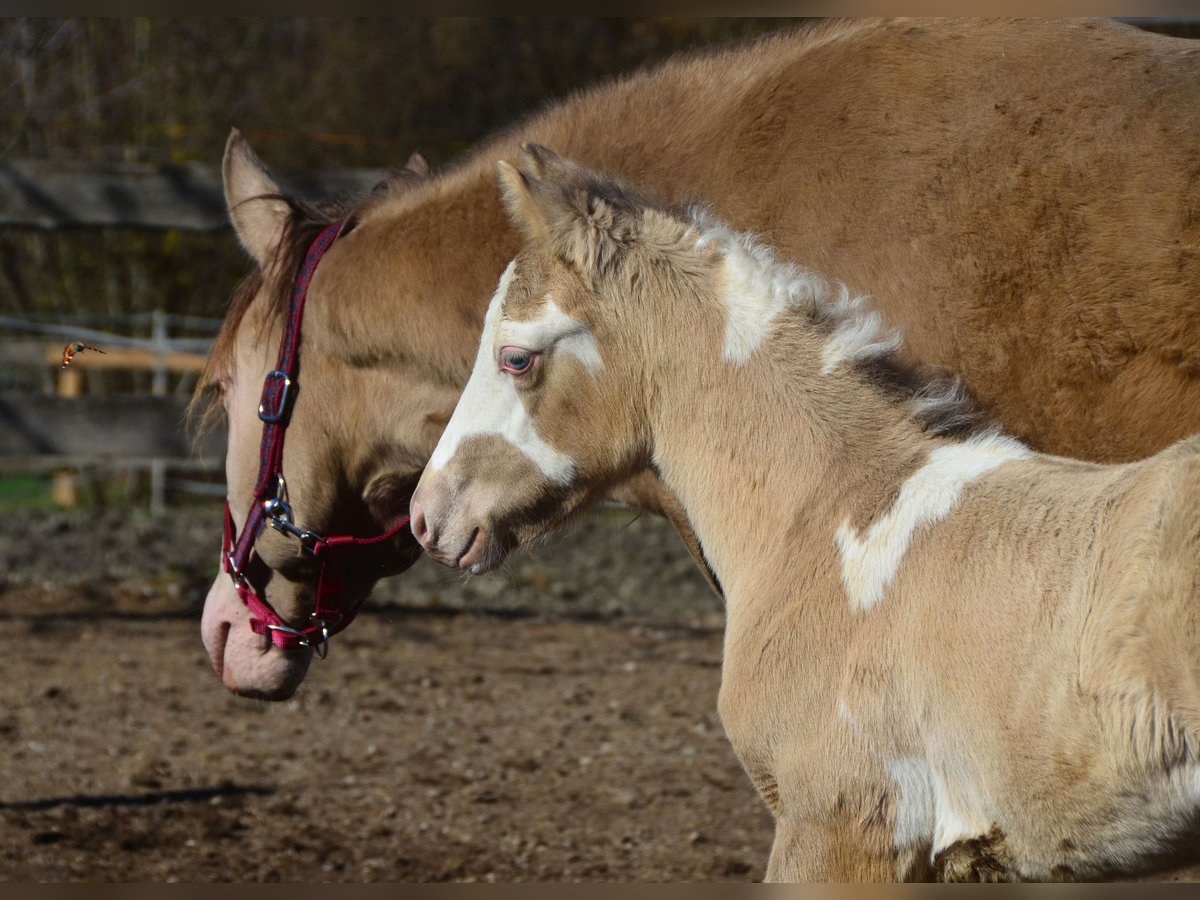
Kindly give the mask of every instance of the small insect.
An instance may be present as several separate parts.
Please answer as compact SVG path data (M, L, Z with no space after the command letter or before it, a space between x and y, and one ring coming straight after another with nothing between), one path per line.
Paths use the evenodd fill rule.
M85 350L92 350L104 354L106 351L94 346L88 345L80 341L74 341L65 345L63 352L63 360L60 368L66 368L72 361L75 355Z

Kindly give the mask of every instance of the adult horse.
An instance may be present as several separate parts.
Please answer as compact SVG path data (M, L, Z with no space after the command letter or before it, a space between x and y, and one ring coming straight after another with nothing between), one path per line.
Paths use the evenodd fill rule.
M233 302L208 364L206 383L219 387L229 425L227 474L232 522L245 523L257 485L260 389L275 361L290 293L307 248L333 217L347 220L311 279L303 328L302 375L292 405L283 468L295 522L310 533L376 534L396 524L471 371L487 298L517 245L494 192L494 164L529 139L658 192L664 200L701 199L734 228L761 233L779 252L844 278L855 293L869 293L889 324L904 329L908 360L954 371L1004 428L1039 449L1108 461L1143 456L1200 427L1200 149L1200 57L1192 44L1105 22L841 22L682 59L572 99L492 140L440 176L411 173L393 180L355 208L318 213L284 199L240 136L231 136L224 163L226 194L237 235L258 265ZM228 577L219 573L206 601L201 631L215 668L230 689L271 699L289 696L308 669L310 650L277 647L249 628L250 617ZM249 582L284 619L301 623L313 608L316 562L295 537L264 529ZM400 535L376 545L343 572L343 598L362 598L379 577L405 569L416 556L412 540ZM673 497L649 477L620 490L621 497L672 517L695 556L701 556Z

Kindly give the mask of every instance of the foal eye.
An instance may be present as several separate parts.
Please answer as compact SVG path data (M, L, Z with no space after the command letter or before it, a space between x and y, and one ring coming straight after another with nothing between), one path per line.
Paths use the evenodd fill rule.
M517 347L503 347L499 355L500 368L502 372L517 375L524 374L531 370L535 363L538 354Z

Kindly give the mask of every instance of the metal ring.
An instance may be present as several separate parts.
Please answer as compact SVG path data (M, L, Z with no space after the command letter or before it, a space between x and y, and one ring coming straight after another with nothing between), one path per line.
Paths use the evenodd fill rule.
M258 409L258 414L261 421L267 424L278 424L286 414L291 391L293 383L287 373L279 370L273 370L266 375L264 382L263 398ZM267 383L273 379L282 385L277 404L273 410L266 410L266 391Z
M325 659L328 652L330 634L329 629L324 620L314 617L313 622L320 628L321 640L319 644L310 644L313 648L316 655L321 659Z

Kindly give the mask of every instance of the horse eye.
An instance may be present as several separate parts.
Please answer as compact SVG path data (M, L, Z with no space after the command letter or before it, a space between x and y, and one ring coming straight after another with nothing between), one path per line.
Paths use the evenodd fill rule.
M512 347L506 347L501 349L499 357L501 371L519 376L531 370L537 358L538 354L523 349Z

